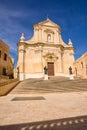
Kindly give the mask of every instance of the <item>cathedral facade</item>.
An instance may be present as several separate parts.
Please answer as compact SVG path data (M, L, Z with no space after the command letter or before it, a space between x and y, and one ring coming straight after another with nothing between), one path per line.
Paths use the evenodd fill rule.
M19 79L22 80L30 78L39 78L44 77L44 68L46 67L48 71L48 76L69 76L69 67L71 67L73 71L74 55L74 48L72 44L71 40L69 40L68 44L64 43L61 36L61 28L55 23L49 19L46 20L41 22L40 21L37 25L36 23L33 27L34 29L34 34L32 38L26 41L23 33L20 39L20 42L16 45L18 45L18 57L17 70L19 75Z

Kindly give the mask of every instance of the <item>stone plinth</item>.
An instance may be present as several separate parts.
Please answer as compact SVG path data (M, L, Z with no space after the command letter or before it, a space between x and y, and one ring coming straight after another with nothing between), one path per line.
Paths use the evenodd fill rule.
M44 76L44 80L48 80L48 75L46 73Z
M74 80L74 76L72 75L70 75L70 80Z

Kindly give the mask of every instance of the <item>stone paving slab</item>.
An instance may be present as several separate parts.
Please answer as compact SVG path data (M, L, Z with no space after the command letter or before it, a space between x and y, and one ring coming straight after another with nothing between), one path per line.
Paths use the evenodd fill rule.
M7 96L3 97L0 97L0 125L2 126L4 125L24 123L31 122L42 121L58 119L73 117L87 115L87 92L80 92L78 93L67 93L57 94L59 93L52 94L54 93L48 94L33 94L29 95L11 94ZM17 101L13 101L11 100L15 97L22 97L20 96L25 97L35 97L33 96L37 97L42 96L46 99L44 100L37 100Z
M69 119L71 122L72 118L78 119L76 118L80 116L83 117L87 117L87 81L85 80L77 80L71 81L64 79L58 78L60 79L54 79L47 81L42 81L42 79L39 81L35 79L36 80L27 80L22 82L10 93L6 96L0 97L0 127L1 125L0 130L5 130L3 129L9 130L28 130L26 129L32 130L38 130L40 127L36 125L35 129L33 128L35 127L28 127L28 125L29 123L34 125L34 122L46 122L58 120L58 122L63 119L69 118ZM31 99L31 100L17 100L14 101L12 100L16 98L17 99ZM24 89L25 90L27 89L28 91L29 92L24 91L24 93L23 93L20 91ZM44 100L38 100L38 99L42 97L43 97ZM81 130L87 130L87 127L83 128L85 129L78 129ZM81 118L80 123L85 118ZM22 128L21 124L26 124ZM60 93L59 89L64 90ZM66 89L70 89L70 91L66 91ZM39 92L37 86L38 86L40 90ZM32 100L33 99L35 99L37 98L37 100ZM44 84L40 84L43 82L44 82ZM9 127L4 127L4 126L8 126ZM14 125L14 129L12 128ZM28 89L26 88L29 88L29 91ZM80 91L75 91L78 90ZM85 124L87 123L86 121ZM68 129L71 130L73 129ZM36 85L35 83L36 81ZM83 90L84 88L84 92ZM48 130L48 126L47 129Z
M44 121L35 122L27 123L15 124L2 126L1 125L0 130L87 130L87 116L81 116L77 117L74 117L59 119Z

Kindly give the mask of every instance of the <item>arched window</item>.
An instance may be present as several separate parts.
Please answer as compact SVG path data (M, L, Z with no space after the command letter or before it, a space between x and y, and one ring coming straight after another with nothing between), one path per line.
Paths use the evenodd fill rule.
M49 33L47 36L47 40L49 43L51 39L51 35Z

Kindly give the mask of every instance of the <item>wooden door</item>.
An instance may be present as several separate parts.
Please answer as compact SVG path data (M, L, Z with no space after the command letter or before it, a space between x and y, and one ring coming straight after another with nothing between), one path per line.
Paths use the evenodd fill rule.
M54 76L54 62L48 62L48 76Z

